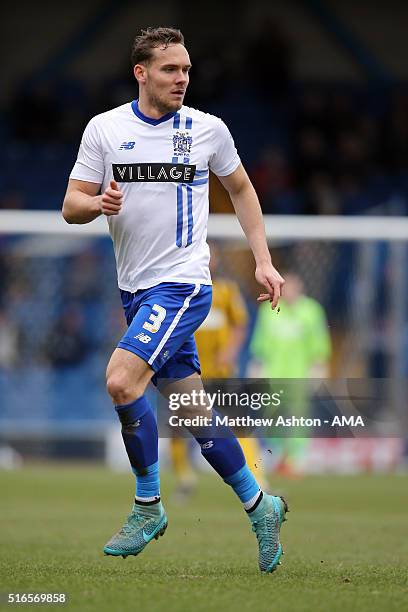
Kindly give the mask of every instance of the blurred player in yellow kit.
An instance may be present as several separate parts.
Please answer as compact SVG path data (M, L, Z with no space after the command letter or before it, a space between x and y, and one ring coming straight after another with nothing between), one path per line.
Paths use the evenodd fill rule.
M209 314L195 334L195 338L199 356L202 376L205 381L210 379L227 378L237 376L237 368L240 351L246 336L248 319L247 310L238 285L234 280L219 275L220 249L215 243L210 243L211 256L210 264L213 286L213 295L212 304ZM178 482L177 493L180 498L192 493L196 483L196 475L191 465L187 440L179 437L172 437L170 441L170 449L172 462ZM248 466L256 474L256 478L263 488L268 488L267 482L261 466L261 452L257 438L240 438L239 441L245 455ZM207 391L211 390L206 386Z

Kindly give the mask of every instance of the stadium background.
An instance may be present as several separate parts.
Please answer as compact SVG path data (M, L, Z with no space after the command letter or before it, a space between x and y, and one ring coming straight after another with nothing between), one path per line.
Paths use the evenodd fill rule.
M293 237L269 236L276 266L292 266L302 275L308 294L319 300L326 310L333 346L330 377L369 377L402 381L408 374L407 242L395 239L395 227L405 222L408 211L408 76L407 3L396 0L375 3L327 0L215 3L196 6L174 1L148 4L91 0L84 2L23 2L3 8L3 86L0 93L1 172L0 210L16 212L16 229L1 227L5 217L0 216L0 468L19 468L16 477L29 492L31 478L59 485L53 461L76 460L91 467L107 461L110 467L123 468L111 427L118 428L104 386L104 365L123 328L110 241L106 238L44 234L41 219L33 221L32 232L21 233L18 214L27 211L59 211L84 125L91 116L137 96L129 59L130 42L141 27L166 24L181 27L194 65L186 103L222 117L231 130L242 159L256 187L265 215L291 215ZM390 499L405 484L406 440L400 439L314 441L310 472L347 473L385 471ZM242 377L248 374L250 340L256 313L252 258L240 239L228 232L220 236L223 272L238 281L249 309L250 325L237 370ZM341 218L354 218L362 238L347 241L348 225L341 238L300 239L306 220L330 217L334 233ZM217 181L212 180L210 205L213 215L231 212L230 204ZM371 221L386 217L380 239L367 240ZM395 393L394 408L406 413L406 395ZM3 489L16 501L11 479L4 473ZM264 459L272 473L274 463L266 452ZM347 493L349 486L339 479L338 489ZM383 481L362 481L375 488ZM214 486L203 476L206 488Z
M406 215L408 208L408 105L406 43L401 29L407 9L402 1L372 7L369 2L359 3L358 11L351 2L275 2L271 5L238 3L236 10L209 2L198 23L193 11L176 2L155 5L154 11L128 3L89 2L21 4L24 13L9 12L3 41L7 54L2 95L1 208L16 210L59 210L83 128L90 117L137 95L127 53L137 29L158 22L179 24L185 34L194 65L187 103L221 116L232 130L239 152L257 189L265 215L331 215L335 224L336 215ZM74 446L62 443L35 448L35 440L21 440L22 430L47 429L66 438L68 429L84 431L80 419L95 419L95 444L113 415L103 384L104 364L124 325L115 286L113 258L109 239L80 240L32 234L1 237L0 328L2 349L0 355L1 420L20 452L91 454L102 452L87 440ZM303 276L308 293L319 300L326 310L334 348L331 363L331 376L405 377L408 367L407 278L401 263L406 261L405 245L383 241L364 242L365 223L359 219L362 241L271 241L277 266L292 266ZM247 374L249 342L256 309L252 259L240 242L223 240L224 272L239 281L252 317L237 373ZM212 181L211 208L214 213L232 210L216 179Z

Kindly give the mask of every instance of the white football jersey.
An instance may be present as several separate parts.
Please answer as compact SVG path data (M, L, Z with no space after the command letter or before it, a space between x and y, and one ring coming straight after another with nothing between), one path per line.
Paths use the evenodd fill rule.
M209 250L206 240L209 209L208 191L209 170L220 176L230 175L239 165L240 160L229 130L219 118L185 106L176 113L170 113L157 120L144 116L139 109L136 100L93 117L84 131L77 160L69 178L101 184L102 192L114 178L124 195L122 209L119 215L107 217L116 257L119 288L132 292L164 282L177 282L211 284L209 269Z

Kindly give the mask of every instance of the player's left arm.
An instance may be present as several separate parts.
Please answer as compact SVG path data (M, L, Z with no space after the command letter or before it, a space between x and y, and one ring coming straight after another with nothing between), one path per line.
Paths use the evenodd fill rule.
M235 171L226 176L217 176L228 192L238 219L246 236L255 259L256 267L255 276L257 281L266 288L266 293L259 294L258 301L270 300L273 309L277 306L282 290L284 280L272 263L271 256L267 244L262 212L256 192L242 164L240 164Z

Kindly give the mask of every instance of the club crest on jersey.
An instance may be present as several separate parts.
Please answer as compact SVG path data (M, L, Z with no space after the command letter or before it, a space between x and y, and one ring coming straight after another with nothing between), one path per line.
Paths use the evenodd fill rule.
M191 150L192 142L192 137L185 132L181 132L177 131L175 135L173 135L173 150L175 156L182 155L190 154Z

